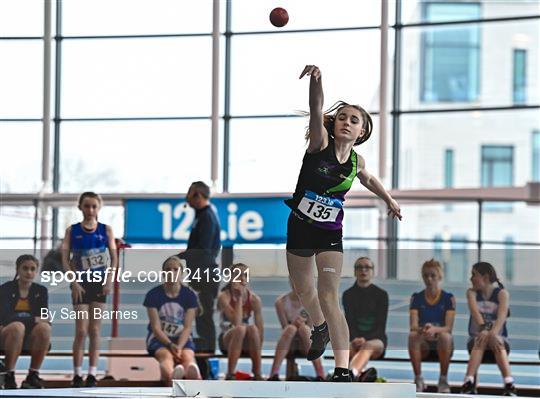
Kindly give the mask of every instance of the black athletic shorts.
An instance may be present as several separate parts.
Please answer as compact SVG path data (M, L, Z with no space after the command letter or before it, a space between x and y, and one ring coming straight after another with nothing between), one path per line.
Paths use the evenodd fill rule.
M296 212L292 211L289 216L287 230L287 251L295 255L303 257L309 257L322 252L334 251L343 252L342 233L342 229L336 230L327 230L316 227L302 220Z
M493 352L490 348L486 348L481 362L484 363L496 363L495 356ZM470 355L471 351L472 352L474 345L474 337L470 337L467 343L467 349ZM510 346L508 341L507 338L503 337L503 344L505 349L508 355L510 352Z
M421 359L423 360L421 361L433 362L437 362L439 361L438 348L438 342L435 338L435 340L426 340L429 349L427 355ZM452 339L451 354L451 356L453 356L454 348L454 343Z
M80 285L86 291L82 295L82 301L78 302L72 299L73 305L82 304L90 304L91 302L106 303L106 296L103 292L103 287L102 282L81 282Z

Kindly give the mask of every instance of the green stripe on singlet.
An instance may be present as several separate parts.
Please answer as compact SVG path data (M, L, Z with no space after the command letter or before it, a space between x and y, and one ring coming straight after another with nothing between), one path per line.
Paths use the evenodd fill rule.
M351 158L352 166L350 174L339 184L333 187L326 190L326 193L330 194L331 193L343 191L348 190L351 188L355 175L356 177L357 165L357 156L356 151L352 150Z

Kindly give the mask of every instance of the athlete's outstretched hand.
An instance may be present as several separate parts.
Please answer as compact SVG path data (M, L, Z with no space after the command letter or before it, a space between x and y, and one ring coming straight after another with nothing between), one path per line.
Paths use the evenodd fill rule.
M299 77L300 80L303 76L310 76L314 77L316 81L320 81L319 80L321 76L321 72L319 68L317 66L313 65L306 65Z
M397 217L400 221L402 220L402 216L400 212L400 208L398 203L393 199L392 199L387 203L388 207L388 216L392 216L392 218Z

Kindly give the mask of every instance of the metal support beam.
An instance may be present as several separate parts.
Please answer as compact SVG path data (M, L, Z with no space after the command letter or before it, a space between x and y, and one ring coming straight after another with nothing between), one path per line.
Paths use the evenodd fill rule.
M224 82L224 130L223 169L223 192L226 193L229 191L229 172L230 150L230 93L231 87L230 83L231 49L231 12L232 8L231 1L226 1L226 18L225 41L225 59Z
M50 178L50 165L51 143L50 125L51 119L50 105L51 93L51 43L52 39L51 30L51 4L52 0L44 0L43 4L44 8L44 26L43 43L44 47L43 60L43 93L42 126L43 130L42 139L42 182L40 195L44 195L49 190ZM46 250L49 225L48 217L48 204L41 202L38 204L41 224L40 229L40 247L42 252L41 256L45 255L44 251Z
M217 181L219 177L219 100L219 59L220 37L220 0L213 0L213 20L212 43L212 108L211 137L211 185L213 190L216 191L217 187Z

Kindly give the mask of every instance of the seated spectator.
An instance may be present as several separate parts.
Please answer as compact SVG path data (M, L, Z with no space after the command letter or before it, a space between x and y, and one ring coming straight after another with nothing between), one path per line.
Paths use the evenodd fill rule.
M443 277L442 267L438 261L431 259L423 264L421 271L423 280L426 288L422 291L412 294L410 308L410 330L408 347L414 373L417 392L423 392L426 388L421 372L421 360L438 360L440 365L440 373L438 388L438 393L449 393L450 389L447 378L449 366L453 351L453 341L452 332L455 315L455 298L452 294L441 289L440 284Z
M147 293L143 304L147 309L149 320L147 337L146 341L148 353L158 361L160 366L161 379L164 385L171 386L172 379L202 379L195 358L195 347L191 336L193 323L198 309L198 302L196 293L190 288L180 283L183 270L181 262L175 255L165 260L162 267L166 277L162 284L153 288Z
M261 369L261 351L264 331L263 325L261 299L248 288L247 271L248 267L244 264L239 263L232 265L232 280L223 288L218 297L218 308L221 313L221 332L218 339L219 347L222 353L228 357L228 367L226 376L227 380L235 379L235 373L238 360L242 354L251 357L252 363L253 380L262 380ZM236 272L239 268L240 272ZM253 323L251 321L253 315Z
M508 356L510 349L508 341L508 333L506 325L506 321L509 316L509 296L508 292L498 278L495 269L490 263L480 262L473 265L471 278L472 288L467 289L467 300L470 313L469 326L469 340L467 345L470 355L464 383L461 392L467 394L476 393L476 385L475 376L481 363L484 358L484 354L489 354L496 362L501 372L504 383L504 396L516 396L516 390L510 368Z
M365 369L369 359L379 359L383 357L387 345L386 326L388 311L388 295L386 291L375 285L371 281L374 276L374 265L369 257L361 257L354 263L354 271L356 279L355 283L343 293L342 301L350 335L350 367L352 371L354 381L365 382L374 382L378 376L375 368Z
M0 286L0 346L5 354L5 366L6 372L4 384L4 389L17 389L15 378L15 367L18 358L23 351L28 352L31 357L27 378L22 382L21 387L30 389L43 388L43 381L39 376L39 370L50 346L51 327L48 319L41 319L41 308L48 308L48 293L47 288L34 282L33 281L38 273L39 263L33 255L20 255L16 261L16 274L14 279Z
M275 306L277 315L283 330L278 341L270 374L269 381L279 381L279 370L284 359L291 352L307 356L310 345L310 333L312 325L309 319L309 316L303 307L298 297L294 291L279 296L275 302ZM317 376L320 380L324 380L324 370L320 358L312 362Z

